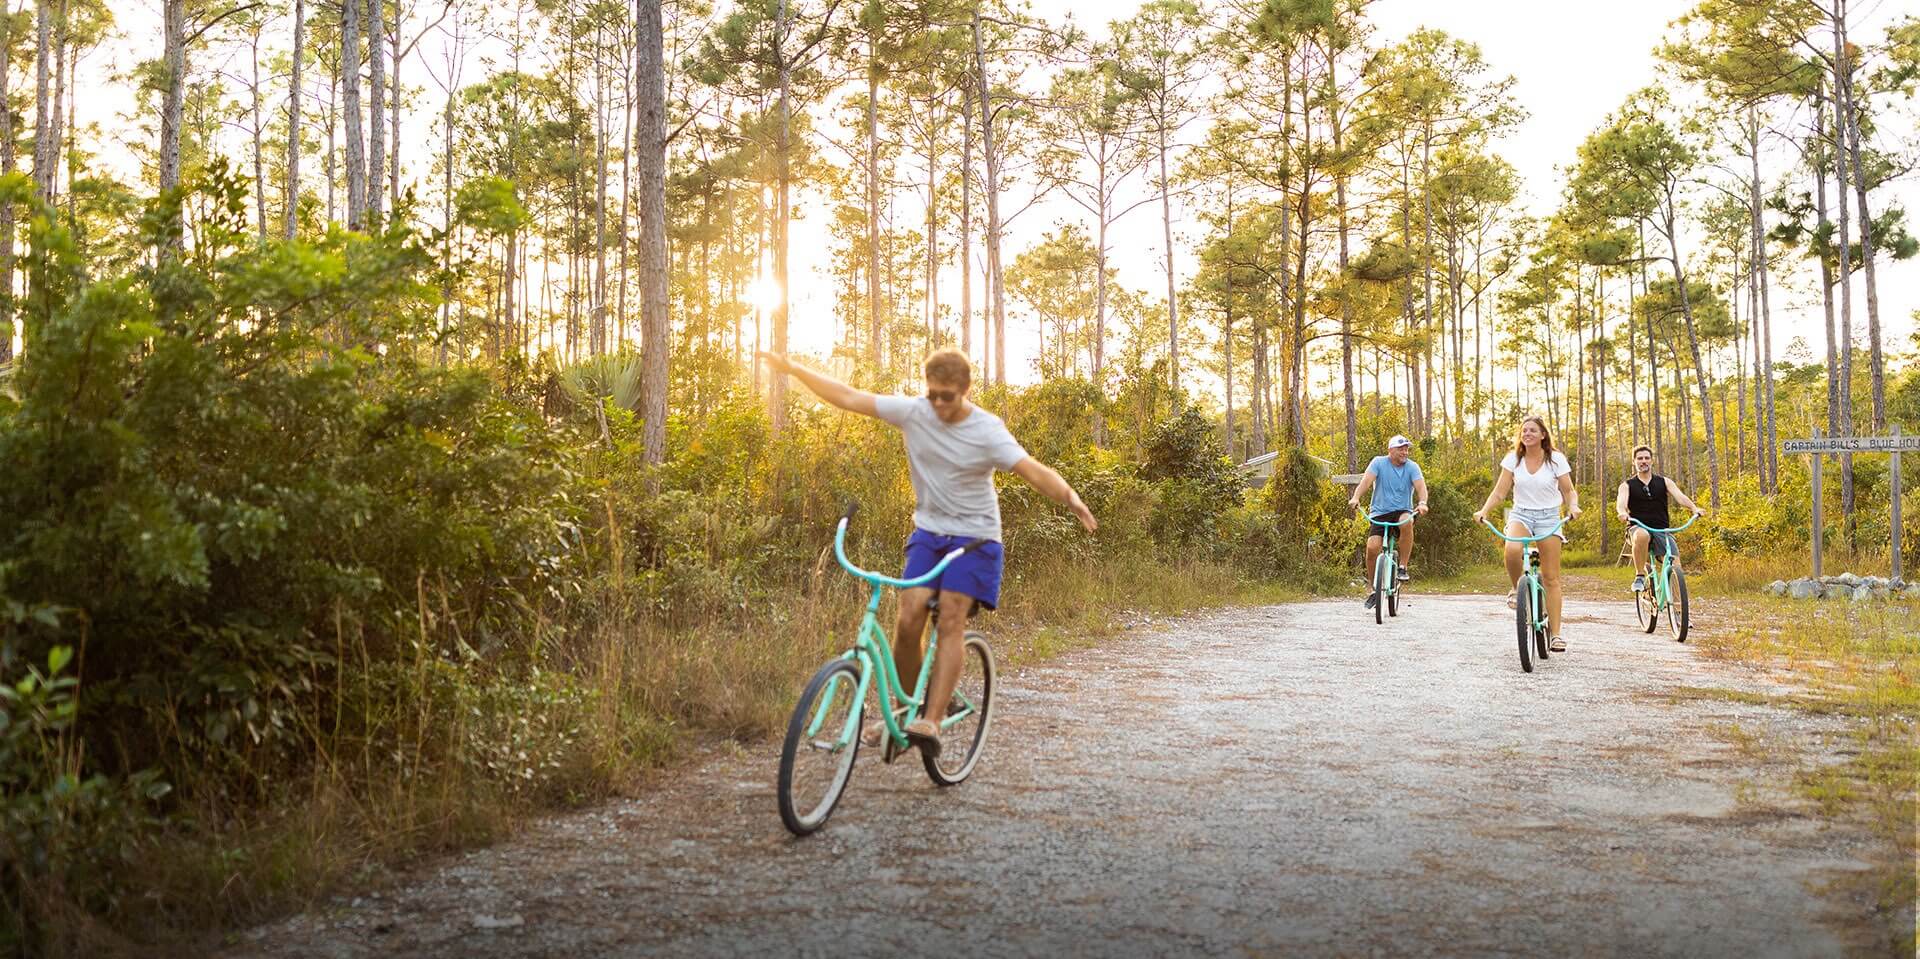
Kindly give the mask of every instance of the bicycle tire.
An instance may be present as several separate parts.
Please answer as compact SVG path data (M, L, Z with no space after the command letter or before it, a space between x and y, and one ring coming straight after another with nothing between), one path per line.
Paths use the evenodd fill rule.
M1642 590L1635 592L1634 599L1636 618L1644 633L1652 634L1657 627L1658 614L1657 595L1654 587L1653 576L1649 573L1646 585Z
M796 704L788 725L779 765L777 792L780 815L784 824L795 836L805 836L821 828L833 811L851 778L859 750L861 725L864 720L864 696L852 701L855 734L848 747L838 750L840 757L820 797L807 809L800 809L808 800L797 800L794 794L796 769L802 749L815 747L818 737L805 743L807 729L822 694L831 684L837 705L841 696L854 697L859 689L860 670L853 660L835 659L823 665L809 681ZM822 732L845 721L830 708ZM843 680L835 684L836 676Z
M921 752L924 767L930 779L938 786L955 786L969 777L984 751L993 718L996 666L991 648L983 634L969 630L965 635L961 674L957 691L967 693L976 703L976 712L949 729L962 732L943 736L943 749L937 759ZM976 671L979 678L978 684L970 685L969 679ZM957 750L963 740L965 751Z
M1384 550L1376 559L1373 580L1373 611L1377 625L1385 623L1383 607L1386 601L1386 591L1384 585L1386 578L1392 576L1391 560Z
M1686 642L1690 625L1688 591L1683 571L1677 563L1671 568L1670 579L1671 605L1668 611L1669 631L1677 642Z
M1397 617L1401 589L1402 585L1396 582L1387 597L1387 611L1389 617Z
M1532 591L1527 580L1523 577L1516 585L1515 605L1519 655L1522 672L1532 673L1534 667L1532 656Z

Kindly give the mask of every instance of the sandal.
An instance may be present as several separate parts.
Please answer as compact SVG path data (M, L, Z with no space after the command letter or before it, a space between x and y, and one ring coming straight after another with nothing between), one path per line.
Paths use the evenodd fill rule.
M1517 608L1517 589L1509 591L1506 597L1506 605L1509 609L1513 609Z
M904 731L910 747L917 746L927 758L937 758L942 750L938 726L927 719L917 719L906 727Z
M1549 650L1552 652L1565 652L1567 648L1567 644L1563 638L1559 636L1553 636L1549 643Z
M876 720L865 727L861 733L860 740L862 746L871 748L880 746L885 732L885 722L881 720Z

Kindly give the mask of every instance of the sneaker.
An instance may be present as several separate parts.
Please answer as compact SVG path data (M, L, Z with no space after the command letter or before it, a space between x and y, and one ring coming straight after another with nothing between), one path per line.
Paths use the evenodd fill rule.
M1403 566L1398 568L1397 573L1397 581L1403 583L1410 581L1410 571Z
M1364 608L1371 610L1377 607L1378 601L1378 595L1370 592L1366 597L1363 604Z
M1646 587L1646 577L1643 573L1642 575L1636 575L1631 586L1630 591L1636 593L1644 591Z

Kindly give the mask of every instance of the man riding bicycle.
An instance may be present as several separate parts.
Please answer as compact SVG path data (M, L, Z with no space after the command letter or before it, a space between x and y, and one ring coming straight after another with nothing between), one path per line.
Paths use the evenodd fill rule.
M1056 471L1028 455L999 418L969 402L971 371L966 356L947 348L931 355L924 364L925 398L860 391L826 375L794 364L786 356L762 352L758 355L775 372L793 375L824 401L843 410L881 419L901 430L905 437L911 482L916 494L915 529L907 541L903 579L914 579L931 570L947 554L978 539L987 542L953 561L933 583L901 592L893 653L898 676L913 677L921 671L922 639L931 600L938 593L938 632L935 659L922 715L904 728L909 741L930 756L939 755L939 734L963 666L965 623L975 606L997 607L1003 567L1002 533L994 470L1011 471L1075 514L1090 533L1099 525L1071 485ZM869 745L877 745L885 725L876 721L863 735Z
M1616 513L1623 523L1631 519L1654 529L1670 528L1669 500L1699 515L1705 512L1686 496L1671 478L1653 473L1653 450L1643 443L1633 450L1635 474L1620 484L1616 499ZM1657 544L1662 556L1676 548L1670 533L1652 533L1640 526L1628 525L1628 536L1632 545L1635 576L1630 591L1637 593L1645 589L1649 563L1650 545Z
M1382 547L1386 526L1382 525L1428 512L1428 493L1421 468L1410 459L1412 444L1404 435L1395 435L1389 441L1387 454L1373 457L1349 501L1350 507L1358 510L1360 498L1371 490L1369 514L1370 531L1367 543L1367 569L1374 569ZM1411 522L1401 526L1398 533L1398 580L1404 582L1410 579L1408 565L1413 545L1413 530ZM1370 591L1363 605L1370 610L1378 601L1378 594Z

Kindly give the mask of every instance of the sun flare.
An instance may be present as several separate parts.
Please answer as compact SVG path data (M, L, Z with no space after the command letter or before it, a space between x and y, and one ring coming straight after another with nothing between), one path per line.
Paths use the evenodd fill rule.
M766 274L761 274L749 286L749 299L758 310L770 313L780 305L782 291L779 283Z

